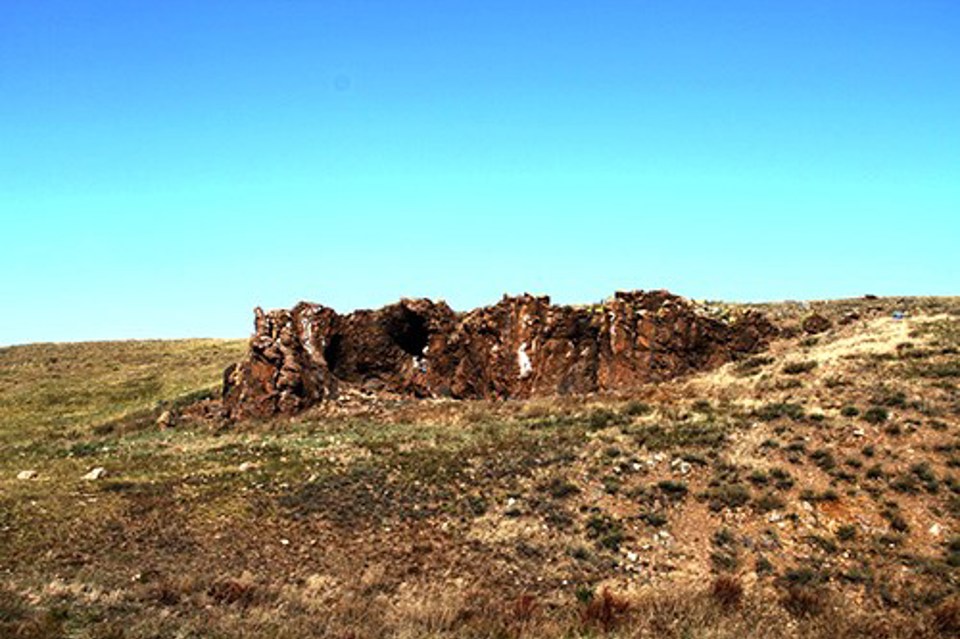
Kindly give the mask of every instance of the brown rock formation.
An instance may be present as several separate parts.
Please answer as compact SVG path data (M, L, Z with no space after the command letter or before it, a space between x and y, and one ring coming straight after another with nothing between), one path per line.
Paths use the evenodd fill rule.
M817 313L813 313L805 318L802 322L801 327L806 333L812 335L824 332L832 328L832 324L829 319Z
M361 310L343 316L322 305L299 303L294 309L265 312L258 308L248 358L225 371L223 395L225 411L233 418L266 417L280 413L289 415L336 395L341 383L423 397L488 398L522 397L613 390L621 391L714 366L765 347L777 329L760 314L748 312L729 322L707 316L688 301L664 291L621 292L600 306L554 306L546 296L505 297L497 304L457 314L444 303L422 299L404 300L377 310Z

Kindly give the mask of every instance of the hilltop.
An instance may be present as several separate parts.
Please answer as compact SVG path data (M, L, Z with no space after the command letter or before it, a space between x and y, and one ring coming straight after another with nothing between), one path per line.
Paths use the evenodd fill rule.
M567 637L942 637L960 632L960 298L886 298L755 305L699 303L700 312L718 318L758 311L779 329L766 347L628 389L512 399L416 398L397 389L341 388L336 396L293 413L238 420L226 418L219 400L223 370L248 356L247 341L132 342L18 346L0 352L0 635L35 637ZM83 479L95 468L105 469L99 479Z

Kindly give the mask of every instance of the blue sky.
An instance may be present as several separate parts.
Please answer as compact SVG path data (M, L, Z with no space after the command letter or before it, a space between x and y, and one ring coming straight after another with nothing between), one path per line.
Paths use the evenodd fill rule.
M955 1L688 2L386 2L311 0L121 2L6 0L0 4L0 344L112 338L247 335L253 306L281 307L305 298L344 310L382 305L403 296L441 297L460 309L493 302L504 292L546 292L559 302L595 301L618 289L665 287L694 298L745 300L905 294L959 294L960 176L960 5Z

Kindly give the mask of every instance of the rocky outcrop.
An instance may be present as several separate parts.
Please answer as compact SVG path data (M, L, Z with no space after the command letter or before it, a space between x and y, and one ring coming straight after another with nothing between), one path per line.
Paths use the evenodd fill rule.
M458 314L442 302L409 298L377 310L361 310L343 316L322 305L301 303L291 310L256 311L255 330L246 359L224 371L223 406L231 418L261 417L294 413L337 395L340 386L351 385L374 391L388 391L421 397L510 398L601 391L623 391L721 364L764 348L777 329L762 315L748 311L733 319L713 317L688 301L665 291L619 293L603 304L584 306L556 306L545 296L504 297L498 304Z

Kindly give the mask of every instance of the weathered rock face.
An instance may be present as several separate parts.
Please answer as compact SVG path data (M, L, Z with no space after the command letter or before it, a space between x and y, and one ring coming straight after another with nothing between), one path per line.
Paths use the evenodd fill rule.
M621 391L713 366L764 348L777 329L761 315L748 312L729 322L707 316L691 303L666 291L617 293L612 300L597 306L554 306L548 298L528 295L505 297L497 304L457 314L444 303L422 299L406 300L374 311L362 310L343 316L322 305L299 303L294 309L265 312L258 308L248 358L224 371L223 406L232 418L260 417L294 413L336 395L341 384L427 397L508 398L613 390Z

